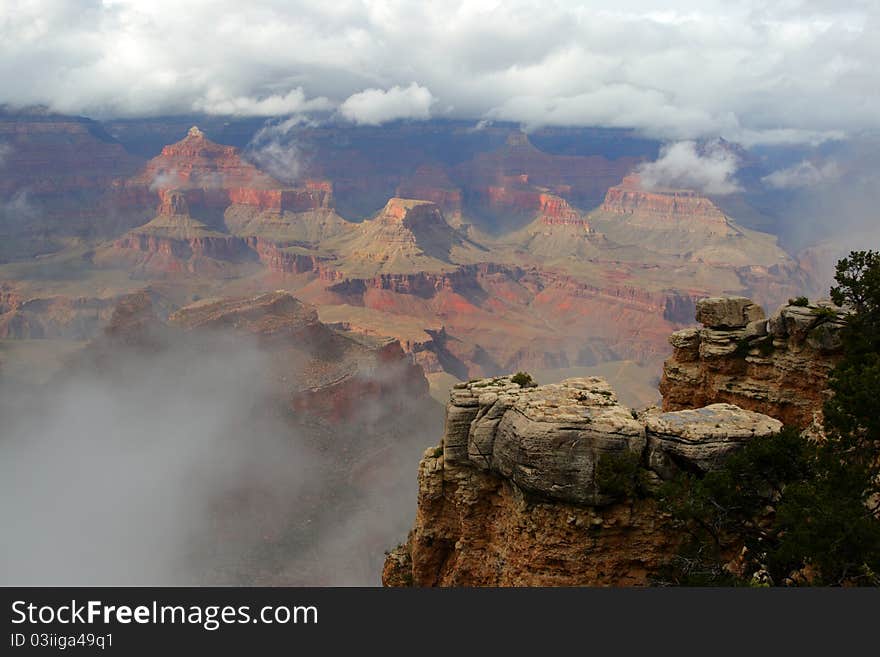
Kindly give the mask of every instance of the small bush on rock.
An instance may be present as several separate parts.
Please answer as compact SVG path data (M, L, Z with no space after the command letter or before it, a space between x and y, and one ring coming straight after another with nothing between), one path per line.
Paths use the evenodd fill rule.
M533 379L529 373L525 372L518 372L511 377L511 381L523 387L534 387L538 385Z

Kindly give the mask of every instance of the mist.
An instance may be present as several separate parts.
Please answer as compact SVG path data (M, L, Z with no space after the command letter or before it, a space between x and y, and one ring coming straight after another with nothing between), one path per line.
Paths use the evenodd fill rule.
M376 585L380 580L383 551L402 541L415 513L417 459L440 430L435 418L418 421L406 413L399 440L374 440L376 435L395 437L395 432L371 434L366 428L382 416L382 408L365 408L366 416L347 426L328 427L293 415L279 400L269 376L269 355L240 335L199 337L198 344L177 344L161 353L114 352L108 364L79 363L47 386L29 388L0 377L0 520L4 528L0 577L2 585L120 585L289 584Z
M286 184L293 184L298 181L306 164L297 139L298 129L305 126L312 127L318 125L318 121L302 115L295 115L284 119L271 119L252 137L245 150L245 157L262 170L267 172L275 179Z
M737 157L717 142L710 142L700 147L693 141L682 141L662 146L658 160L640 165L637 170L640 175L643 186L648 189L669 188L678 188L693 189L705 194L718 195L730 194L741 190L735 178L738 165Z

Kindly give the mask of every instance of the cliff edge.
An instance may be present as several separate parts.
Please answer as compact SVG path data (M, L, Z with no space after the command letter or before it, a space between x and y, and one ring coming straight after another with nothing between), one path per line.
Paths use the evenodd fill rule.
M444 586L647 585L650 575L675 555L684 536L658 507L651 492L681 471L703 473L719 468L729 454L754 439L779 433L785 423L806 428L818 417L827 394L827 380L841 349L842 309L795 299L768 319L761 307L744 297L708 298L697 303L696 318L704 327L677 331L670 339L676 352L665 364L662 384L663 406L637 412L620 404L613 389L602 378L575 378L537 387L523 374L460 383L451 390L441 444L426 451L419 466L417 520L405 543L387 553L382 582L389 586Z
M535 387L513 376L460 383L450 393L443 439L438 447L427 450L420 464L417 519L406 543L388 554L383 575L385 585L446 586L635 585L648 584L648 575L673 554L680 540L649 496L634 495L631 486L652 488L682 469L704 471L717 467L729 452L753 438L777 433L783 424L768 416L722 403L695 410L666 412L653 408L639 414L620 404L612 388L601 378L571 378L556 384Z

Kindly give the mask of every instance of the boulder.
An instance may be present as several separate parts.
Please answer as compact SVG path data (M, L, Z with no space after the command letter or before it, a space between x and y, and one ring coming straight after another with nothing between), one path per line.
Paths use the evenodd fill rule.
M743 328L734 330L725 330L704 328L700 330L699 355L701 359L710 359L724 357L733 354L738 348L742 341L748 339L747 329Z
M768 321L764 318L747 323L745 333L745 337L749 339L766 336L768 333Z
M648 452L648 466L664 479L671 478L678 469L695 472L706 472L718 468L728 454L737 449L753 438L769 436L782 430L783 423L764 414L745 410L732 404L716 403L699 409L665 412L653 409L644 414Z
M677 355L680 360L696 360L699 354L700 336L700 330L695 328L687 328L672 333L668 340L676 351Z
M523 489L556 499L579 504L596 505L613 501L613 497L598 489L595 474L599 459L631 452L641 456L646 443L642 424L634 418L630 410L619 404L613 391L603 379L591 378L569 379L559 384L548 385L523 391L498 422L492 447L492 469L510 479Z
M762 308L746 297L711 297L697 300L695 318L707 328L730 329L744 328L751 322L764 319L765 315Z
M809 346L821 352L835 352L840 351L843 347L843 339L842 330L844 326L843 322L833 321L828 321L819 324L809 331L806 339Z
M819 317L816 313L815 307L805 306L794 306L790 305L783 308L780 313L780 317L785 329L786 334L796 342L802 342L806 339L808 332L819 322Z

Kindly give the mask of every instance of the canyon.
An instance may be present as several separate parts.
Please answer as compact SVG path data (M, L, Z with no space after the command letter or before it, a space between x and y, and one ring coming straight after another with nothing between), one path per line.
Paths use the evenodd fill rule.
M678 468L710 468L747 438L775 430L778 422L812 424L822 393L790 388L789 379L822 381L835 357L833 308L784 304L813 285L812 271L780 248L774 235L758 232L727 213L721 200L690 189L645 188L635 170L657 152L648 142L614 138L598 152L547 152L553 133L528 135L511 125L474 132L465 127L303 128L296 173L263 166L259 147L236 126L210 119L101 124L85 119L37 112L1 115L6 157L0 171L0 382L9 390L56 391L85 372L123 387L153 360L193 371L251 349L261 357L260 403L233 423L240 437L276 421L302 442L324 480L302 495L303 509L288 518L258 510L262 487L219 495L219 516L260 516L272 527L258 549L240 537L225 553L236 581L287 584L340 582L334 561L313 556L340 507L380 525L358 549L356 582L375 582L381 553L411 526L410 500L418 498L418 515L409 540L386 560L386 584L639 584L677 545L650 498L627 499L601 481L602 465L636 457L649 485L657 485ZM723 297L753 299L735 322L705 313L706 301ZM441 416L447 398L446 434L438 447L424 451ZM544 385L518 385L508 374L530 370ZM763 308L783 307L762 330ZM663 408L633 412L659 401Z

